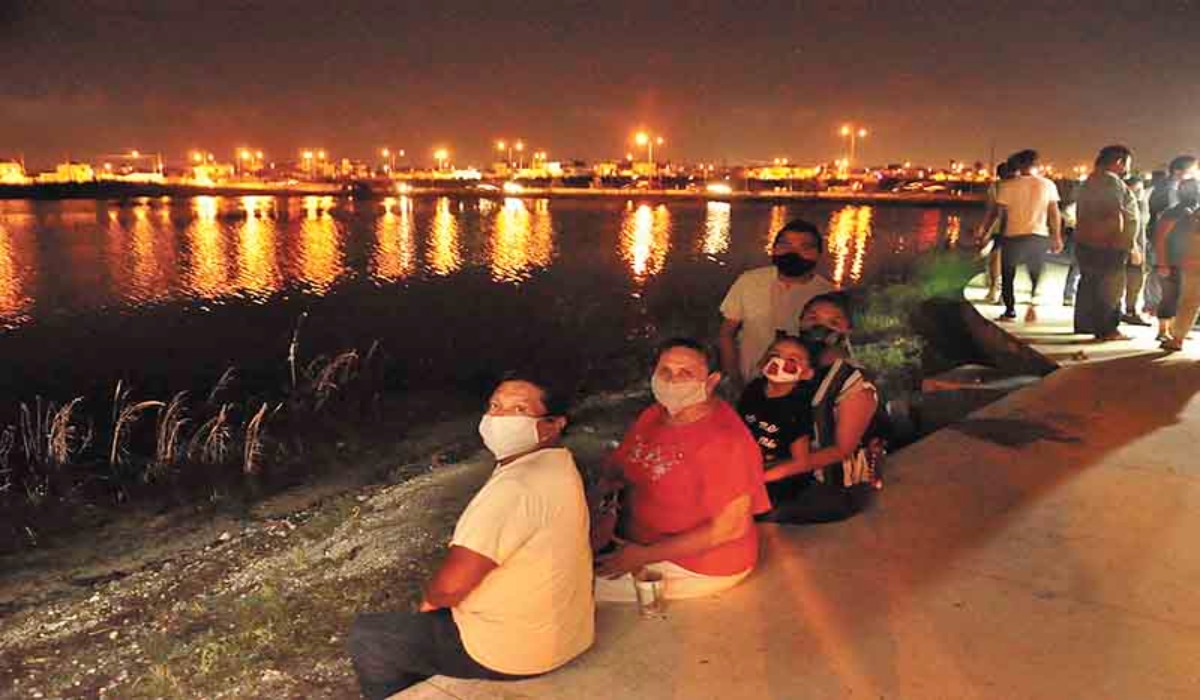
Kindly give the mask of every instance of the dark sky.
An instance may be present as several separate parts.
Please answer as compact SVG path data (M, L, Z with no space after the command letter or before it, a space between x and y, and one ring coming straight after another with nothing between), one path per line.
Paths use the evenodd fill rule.
M857 120L872 130L861 151L872 164L906 159L937 164L952 158L986 160L993 140L1000 155L1031 146L1062 166L1089 160L1100 145L1124 141L1136 150L1141 166L1157 166L1175 152L1200 150L1200 7L1190 0L959 1L707 2L640 0L520 2L435 0L416 2L169 0L0 0L0 157L24 153L31 165L131 148L161 152L179 161L191 147L227 154L241 143L263 148L277 159L290 159L302 145L326 146L335 156L367 157L384 145L406 148L416 161L427 161L434 144L450 146L458 164L484 161L495 138L515 135L559 158L600 159L625 153L634 128L648 125L668 139L663 157L736 162L786 156L804 163L832 159L843 151L835 129L845 119Z

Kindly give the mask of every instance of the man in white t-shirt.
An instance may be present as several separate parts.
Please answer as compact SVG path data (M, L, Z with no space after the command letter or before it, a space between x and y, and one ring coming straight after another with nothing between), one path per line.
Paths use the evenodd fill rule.
M736 391L757 373L760 360L779 334L795 335L798 331L800 312L811 298L835 290L834 284L815 272L822 250L822 237L816 226L807 221L797 219L788 223L776 233L771 250L772 265L753 269L742 273L732 285L719 308L723 318L719 338L719 351L722 370Z
M393 612L358 615L347 642L363 696L380 700L435 674L506 681L547 673L588 650L594 639L593 569L589 535L589 516L581 478L569 450L555 446L567 420L544 386L521 378L503 381L495 390L479 429L485 444L497 459L495 471L459 517L446 559L425 587L419 612Z
M1026 267L1031 281L1032 289L1025 321L1036 321L1037 291L1047 249L1057 252L1062 251L1061 220L1058 204L1060 198L1056 185L1050 180L1038 174L1038 153L1032 150L1023 150L1011 156L1007 162L1016 174L1013 178L1000 183L995 207L990 209L980 230L988 230L996 219L1003 215L1005 223L1003 235L1000 240L1002 265L1001 273L1002 297L1006 311L996 320L1011 321L1016 319L1014 282L1017 268L1023 263Z

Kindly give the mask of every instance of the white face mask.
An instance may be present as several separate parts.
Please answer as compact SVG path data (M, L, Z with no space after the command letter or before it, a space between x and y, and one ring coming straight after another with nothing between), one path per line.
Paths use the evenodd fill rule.
M533 449L540 443L537 427L539 418L524 416L496 416L485 413L479 425L479 432L487 449L499 460Z
M652 379L651 384L652 392L657 402L663 405L670 415L675 415L689 407L706 401L708 396L704 380L694 380L671 382L661 379L656 374Z
M802 371L797 363L793 362L794 369L791 372L786 369L787 363L783 358L775 357L770 360L763 369L763 374L768 382L777 383L791 383L800 381L802 378Z

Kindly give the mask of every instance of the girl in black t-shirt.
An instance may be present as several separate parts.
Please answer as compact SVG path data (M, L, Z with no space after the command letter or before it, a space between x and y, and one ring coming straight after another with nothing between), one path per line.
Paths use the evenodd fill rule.
M799 459L806 459L813 428L811 401L815 390L814 373L810 353L802 342L795 337L785 336L773 342L762 362L762 376L752 381L743 392L738 402L738 411L760 448L766 468L767 486L773 505L792 499L809 484L811 475L804 473L781 479L770 478L782 468Z

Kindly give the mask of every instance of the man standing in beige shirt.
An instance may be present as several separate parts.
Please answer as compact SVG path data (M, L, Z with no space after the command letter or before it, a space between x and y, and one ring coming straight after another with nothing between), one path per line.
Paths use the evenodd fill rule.
M1131 259L1140 261L1142 253L1138 243L1140 215L1137 199L1122 179L1131 170L1132 152L1126 146L1115 145L1103 148L1098 154L1093 171L1080 190L1077 205L1077 224L1075 234L1076 256L1081 274L1074 312L1074 328L1076 333L1093 335L1100 341L1129 339L1118 331L1127 262Z
M582 481L569 450L555 446L566 423L565 407L557 405L544 385L521 379L504 380L493 393L479 429L485 444L497 459L494 472L467 507L457 523L447 557L428 584L418 612L391 612L360 615L355 620L347 643L364 697L380 700L435 674L505 681L549 673L587 650L594 640L593 576L588 513Z

